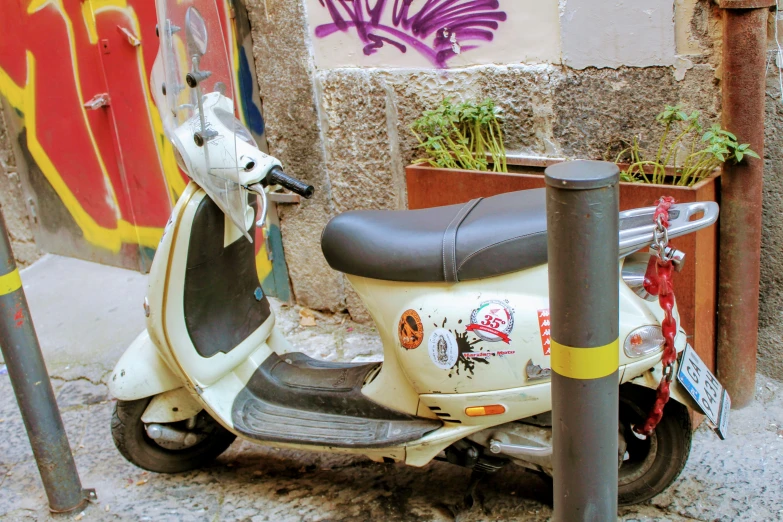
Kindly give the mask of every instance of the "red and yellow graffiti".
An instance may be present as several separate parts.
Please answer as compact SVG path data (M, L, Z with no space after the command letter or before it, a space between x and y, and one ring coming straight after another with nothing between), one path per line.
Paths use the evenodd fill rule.
M0 11L0 93L23 121L24 146L79 228L85 241L96 248L119 254L125 245L156 248L174 202L184 189L187 179L178 169L170 142L165 138L159 114L151 96L149 78L158 47L155 6L153 0L5 0ZM259 274L262 278L272 270L261 240L258 244ZM84 105L95 96L108 93L109 105L91 111ZM231 58L238 70L236 40L228 37ZM224 22L230 22L227 2L221 1ZM229 36L232 23L223 25Z
M0 31L4 35L0 57L0 92L14 109L23 115L29 153L65 206L89 243L118 253L123 244L131 243L154 248L158 242L175 196L183 190L185 181L178 170L149 94L149 75L157 45L132 45L120 26L143 41L156 42L154 31L154 6L149 2L139 1L148 22L140 25L135 8L124 0L32 0L5 7L0 18ZM87 110L84 106L95 94L111 93L109 110ZM122 158L122 151L133 151L133 158ZM122 75L112 74L117 66L122 66ZM134 132L124 133L118 126L131 128Z

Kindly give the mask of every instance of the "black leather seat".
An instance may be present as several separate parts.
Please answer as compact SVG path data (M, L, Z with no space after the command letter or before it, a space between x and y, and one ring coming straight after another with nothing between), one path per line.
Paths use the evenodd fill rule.
M331 220L324 230L321 243L324 256L333 269L349 274L382 280L416 282L452 282L491 277L520 270L547 262L545 188L507 193L487 198L479 198L463 204L419 210L391 211L352 211L341 214Z

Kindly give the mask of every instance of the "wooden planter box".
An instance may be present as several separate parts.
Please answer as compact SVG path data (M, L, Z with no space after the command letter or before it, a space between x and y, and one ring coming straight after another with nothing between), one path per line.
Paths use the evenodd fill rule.
M717 293L716 283L717 271L718 227L715 225L695 233L672 240L672 245L686 253L686 262L683 271L675 274L674 280L676 296L682 324L689 336L689 340L710 369L715 372L715 344ZM561 160L547 160L521 166L527 172L498 173L445 169L416 165L405 167L409 209L417 209L462 203L477 197L487 197L502 193L546 187L542 173L545 167ZM653 206L660 196L672 195L679 204L700 201L719 201L719 171L691 187L620 182L620 210Z

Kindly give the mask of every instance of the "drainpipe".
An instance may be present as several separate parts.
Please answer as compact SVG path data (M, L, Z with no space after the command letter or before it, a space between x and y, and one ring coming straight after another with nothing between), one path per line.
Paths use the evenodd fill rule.
M723 9L722 100L723 125L760 155L761 159L748 158L738 165L725 164L721 180L721 207L718 279L717 376L730 394L734 408L741 408L751 403L754 397L758 331L760 260L762 216L762 184L764 163L765 67L769 8L775 5L775 0L716 0L719 7Z

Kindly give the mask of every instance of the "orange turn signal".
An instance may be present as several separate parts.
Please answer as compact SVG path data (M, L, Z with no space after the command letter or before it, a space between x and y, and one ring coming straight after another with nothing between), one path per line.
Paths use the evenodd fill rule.
M488 405L486 406L480 406L468 407L465 411L466 415L471 417L493 415L501 414L505 413L506 409L503 405Z

